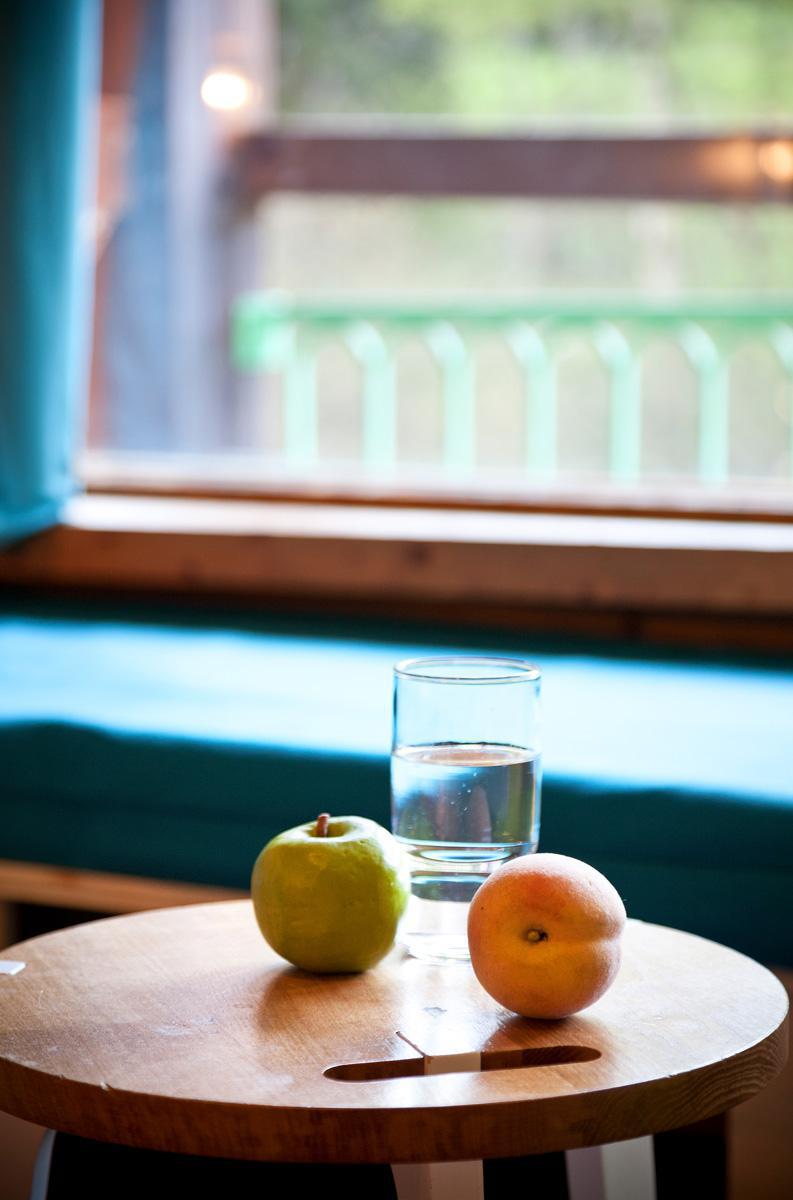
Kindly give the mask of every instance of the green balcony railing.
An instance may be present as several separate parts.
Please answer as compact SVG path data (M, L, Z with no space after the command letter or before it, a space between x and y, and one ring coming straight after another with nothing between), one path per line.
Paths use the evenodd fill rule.
M343 344L360 372L362 427L360 445L363 465L374 468L396 463L399 395L398 350L405 339L420 339L436 365L442 401L442 462L451 473L473 471L477 457L477 338L483 334L501 340L519 373L524 413L521 430L523 467L530 479L553 479L558 470L558 405L560 348L571 335L591 348L606 375L608 391L608 478L617 483L632 483L642 478L643 363L648 350L660 342L675 345L694 375L697 418L696 477L704 484L721 484L729 478L731 363L738 349L757 342L773 355L784 378L787 475L793 479L793 300L670 304L608 301L529 303L358 301L307 301L272 292L239 297L232 316L232 361L239 370L280 374L283 388L282 452L289 463L309 465L319 455L317 359L329 341Z

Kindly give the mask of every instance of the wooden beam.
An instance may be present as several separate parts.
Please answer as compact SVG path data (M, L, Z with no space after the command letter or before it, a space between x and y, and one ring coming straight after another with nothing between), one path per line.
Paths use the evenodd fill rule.
M695 202L789 202L793 196L793 170L781 170L793 155L792 137L762 132L734 135L645 136L641 137L485 136L274 131L248 135L237 140L232 159L241 196L248 204L277 192L360 194L414 196L455 196L679 201Z

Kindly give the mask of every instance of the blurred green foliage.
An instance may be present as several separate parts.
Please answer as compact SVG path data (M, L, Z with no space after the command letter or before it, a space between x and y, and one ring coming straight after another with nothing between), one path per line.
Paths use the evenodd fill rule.
M684 118L704 121L785 117L793 111L793 0L486 0L279 0L282 46L282 106L285 113L426 114L457 116L470 122L522 122L552 118L585 120L609 118L660 122Z
M793 0L280 0L282 112L286 114L367 119L379 114L391 127L407 126L424 116L483 131L529 128L600 129L631 127L640 129L790 127L793 116ZM547 291L584 289L673 294L695 290L760 291L790 288L793 247L793 215L790 206L770 207L531 202L361 200L286 198L271 206L268 279L301 291L450 289Z

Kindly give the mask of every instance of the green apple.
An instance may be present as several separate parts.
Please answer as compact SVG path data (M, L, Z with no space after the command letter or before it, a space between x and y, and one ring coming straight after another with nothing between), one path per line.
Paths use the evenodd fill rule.
M304 970L321 973L360 972L374 966L391 948L410 893L409 874L393 836L372 820L354 816L330 817L322 813L317 820L286 831L272 839L262 850L253 868L251 889L255 915L264 938L278 954Z

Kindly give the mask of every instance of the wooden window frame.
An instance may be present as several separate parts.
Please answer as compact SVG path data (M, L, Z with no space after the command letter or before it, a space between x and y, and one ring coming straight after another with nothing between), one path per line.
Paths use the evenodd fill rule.
M0 585L8 590L117 596L215 605L218 600L247 608L430 619L507 628L793 652L793 525L783 522L683 521L673 519L275 502L88 495L73 500L60 526L0 553Z

